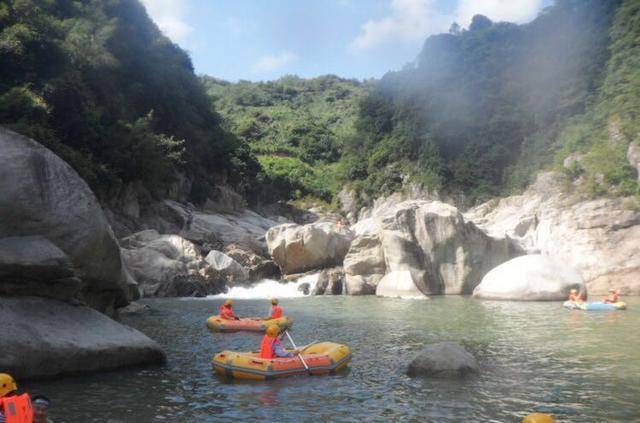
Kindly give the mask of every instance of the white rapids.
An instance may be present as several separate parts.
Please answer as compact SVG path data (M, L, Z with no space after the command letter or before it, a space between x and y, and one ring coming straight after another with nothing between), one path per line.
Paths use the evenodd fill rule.
M238 286L230 288L228 292L220 294L207 296L207 298L222 298L245 299L258 299L281 298L292 298L309 296L300 288L305 284L309 284L308 290L303 290L309 293L313 292L318 278L318 274L314 274L305 276L293 282L282 282L270 279L265 279L250 287L246 287Z

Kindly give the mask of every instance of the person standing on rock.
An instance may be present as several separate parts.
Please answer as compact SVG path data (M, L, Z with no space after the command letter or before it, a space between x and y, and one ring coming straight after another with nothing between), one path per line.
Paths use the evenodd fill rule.
M34 414L29 394L17 394L17 384L11 375L0 372L0 423L29 423L33 422L33 416Z
M271 306L270 313L268 319L277 319L282 317L283 315L283 311L281 307L279 306L279 302L277 298L272 298L271 301Z
M230 320L239 320L239 317L235 316L234 312L233 311L233 302L231 299L227 299L220 307L219 312L220 317L223 319Z

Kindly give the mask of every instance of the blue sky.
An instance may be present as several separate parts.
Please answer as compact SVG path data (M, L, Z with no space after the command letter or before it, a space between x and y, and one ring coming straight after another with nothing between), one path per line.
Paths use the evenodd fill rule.
M164 33L190 53L197 73L210 75L231 81L242 79L255 81L276 79L284 74L296 74L303 77L311 77L330 73L349 78L378 78L388 71L398 69L415 58L427 35L446 31L454 20L465 28L474 14L481 13L496 21L527 22L534 18L541 8L549 4L552 0L142 0L149 14Z

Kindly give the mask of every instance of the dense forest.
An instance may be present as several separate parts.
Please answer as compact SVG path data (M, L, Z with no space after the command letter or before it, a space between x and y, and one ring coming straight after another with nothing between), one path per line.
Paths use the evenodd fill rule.
M576 149L586 154L577 164L576 173L583 173L592 193L632 194L637 188L632 171L624 156L628 142L637 136L638 84L640 69L637 62L639 33L638 1L627 1L620 9L618 0L559 0L527 25L495 23L482 16L475 16L467 31L453 24L449 33L429 37L415 61L402 71L388 73L361 103L356 124L358 136L344 146L343 162L348 177L360 191L379 194L399 189L409 179L436 189L465 193L468 203L520 190L527 185L539 169L555 165ZM629 139L618 146L611 146L607 132L612 116ZM363 150L367 152L368 161L361 160Z
M220 180L246 194L257 185L253 182L261 178L259 164L246 145L222 127L199 80L194 74L190 57L160 32L138 0L3 0L0 5L0 124L38 140L69 162L101 197L126 182L139 180L160 197L168 182L179 172L186 174L194 181L192 195L194 200L203 199Z
M625 156L629 142L637 142L640 126L640 0L558 0L528 24L518 25L476 16L467 30L454 23L448 33L430 36L413 62L377 81L356 81L330 75L309 79L287 76L271 82L228 82L207 76L196 77L189 56L160 32L138 0L4 0L0 2L0 124L42 142L70 163L103 199L128 182L139 180L159 198L166 195L167 181L184 173L194 182L190 201L202 201L222 183L231 185L250 202L311 198L331 201L344 185L354 187L363 203L414 182L442 193L464 193L467 204L522 190L541 169L554 167L581 181L587 195L628 195L639 192L636 177ZM570 156L570 166L562 164Z
M355 123L360 102L364 98L366 89L370 84L340 78L332 74L305 80L295 76L285 76L275 81L256 83L245 81L232 83L205 76L202 80L216 108L227 123L228 129L249 145L258 158L266 174L280 197L286 199L297 199L310 196L329 201L333 194L340 189L336 173L336 164L340 158L345 140L355 136Z

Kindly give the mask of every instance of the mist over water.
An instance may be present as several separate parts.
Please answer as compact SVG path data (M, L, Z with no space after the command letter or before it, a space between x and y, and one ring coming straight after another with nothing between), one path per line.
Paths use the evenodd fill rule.
M53 401L52 419L57 422L143 422L176 421L212 422L225 420L248 421L338 421L519 422L529 411L551 412L562 422L631 422L640 420L640 382L640 338L636 337L640 319L640 298L626 298L628 311L591 313L565 310L559 302L537 303L479 301L458 296L435 297L428 301L343 296L311 297L283 299L280 304L295 322L291 333L298 345L323 339L350 345L354 355L348 372L326 377L296 377L263 383L228 382L214 375L209 360L220 350L256 351L261 335L248 333L214 334L205 330L204 319L217 312L223 298L179 300L175 299L144 300L154 308L152 314L128 318L124 321L159 341L169 356L165 367L129 370L22 384L23 389L48 395ZM481 375L462 381L410 379L405 373L408 364L426 343L457 340L473 352L481 364ZM268 308L268 301L235 299L235 312L242 316L263 315Z

